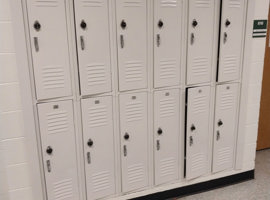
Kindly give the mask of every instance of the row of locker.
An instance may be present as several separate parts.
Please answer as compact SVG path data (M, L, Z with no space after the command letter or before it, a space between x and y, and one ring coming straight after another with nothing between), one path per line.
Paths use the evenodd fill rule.
M214 124L214 134L212 134L211 124L213 120L210 118L211 87L207 86L188 88L186 92L186 109L180 102L181 97L180 90L174 89L155 91L153 95L153 117L149 119L148 107L148 92L142 92L130 94L122 94L117 98L119 104L120 146L122 192L126 193L146 188L149 180L149 125L148 120L153 120L154 131L153 135L154 167L153 171L155 186L179 180L182 176L179 172L179 167L184 165L184 160L180 160L180 148L185 150L185 178L189 180L207 174L209 170L209 165L212 159L212 172L214 173L225 170L233 169L238 114L239 84L235 83L216 85L216 96ZM72 100L38 104L38 110L45 177L47 189L48 200L63 199L71 200L78 199L78 185L76 147L75 143L76 139L74 128L73 104ZM88 199L97 199L116 194L115 144L113 106L113 96L104 96L81 99L81 104L83 135L83 142L86 186ZM181 142L181 134L182 130L180 116L182 112L186 112L185 148ZM213 154L209 152L209 144L213 136Z
M112 91L112 71L114 67L113 57L117 58L118 65L117 69L118 73L119 91L125 91L148 88L149 58L149 43L148 34L153 29L154 77L154 88L180 85L182 54L183 48L187 45L186 70L186 84L191 85L211 82L212 69L217 65L213 59L217 52L215 46L219 46L218 82L232 81L240 78L241 64L241 55L243 43L242 38L244 28L245 0L223 0L221 10L218 5L220 0L187 0L188 15L186 28L184 19L185 7L184 0L176 0L170 1L154 0L154 10L149 13L149 0L117 0L112 2L108 0L74 0L74 16L68 16L67 1L57 0L42 1L38 0L27 0L28 14L32 56L36 89L37 99L47 99L72 95L71 79L72 61L70 54L70 21L74 19L77 45L77 53L79 70L80 90L82 96L105 93ZM218 26L216 22L219 15L221 11L220 27L220 35L218 35ZM115 17L116 35L112 33ZM215 44L215 38L220 37L220 44ZM114 50L113 38L116 38L116 49ZM152 16L153 24L149 25L149 20ZM111 12L115 6L115 16ZM188 32L184 40L184 31Z

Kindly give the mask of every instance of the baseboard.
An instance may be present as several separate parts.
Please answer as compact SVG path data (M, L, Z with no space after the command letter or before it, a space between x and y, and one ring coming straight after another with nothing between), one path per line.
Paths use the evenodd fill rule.
M208 181L192 185L174 189L145 196L132 199L135 200L164 200L172 198L181 197L189 195L207 191L215 189L234 184L242 182L249 180L254 179L255 170L250 170L252 171L249 171L233 175L221 178Z

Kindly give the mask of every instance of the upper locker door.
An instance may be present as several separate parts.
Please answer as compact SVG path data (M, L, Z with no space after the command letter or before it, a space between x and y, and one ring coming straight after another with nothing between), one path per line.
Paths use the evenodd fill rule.
M76 0L75 3L75 10L77 37L78 51L80 79L81 93L83 95L89 95L107 92L111 92L111 64L110 41L109 14L109 0Z
M213 157L213 172L216 172L224 170L233 168L235 143L237 127L237 113L239 89L239 85L236 83L232 83L234 84L217 85L216 96L215 120L214 146Z
M143 0L116 0L117 20L117 30L118 52L118 59L119 81L119 87L120 91L147 88L147 13L147 1Z
M179 175L179 158L179 144L180 126L179 128L180 120L180 103L179 90L176 89L172 90L167 90L155 92L154 97L154 135L155 169L155 184L157 185L169 182L178 179Z
M242 51L244 39L243 35L244 29L245 10L245 6L246 0L223 0L222 7L221 33L220 40L220 52L218 74L218 81L221 82L235 80L239 79L240 77Z
M41 140L43 159L48 200L54 200L59 199L72 200L79 199L78 186L77 163L76 155L75 138L74 124L73 113L73 109L72 100L67 100L69 101L64 101L40 104L38 106L38 112L40 127Z
M99 97L87 99L82 99L82 109L83 131L84 144L85 164L85 168L87 189L87 193L88 199L99 199L111 195L115 193L115 178L114 145L113 123L112 104L112 99L111 95L106 97Z
M182 0L168 1L161 0L154 1L154 5L155 3L154 12L154 84L155 88L170 86L179 85L180 83L180 68L181 64L180 62L181 52L182 18Z
M188 89L187 107L186 142L186 179L192 179L198 177L207 173L209 157L208 153L209 145L209 125L210 103L210 86L205 86L203 87L199 87Z
M211 82L211 76L213 52L214 32L215 22L214 18L215 8L215 0L188 0L189 4L188 39L188 44L187 67L187 85Z
M122 175L122 190L124 193L143 188L148 185L148 126L147 103L147 93L136 93L130 94L120 95L120 121L121 141Z
M66 15L66 1L60 0L49 0L45 1L35 0L27 0L30 33L32 54L36 88L37 99L46 99L72 95L71 84L69 48Z

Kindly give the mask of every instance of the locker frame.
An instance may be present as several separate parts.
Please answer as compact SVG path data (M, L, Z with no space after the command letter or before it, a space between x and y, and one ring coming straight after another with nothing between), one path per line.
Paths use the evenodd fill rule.
M78 165L78 179L80 187L80 199L86 200L82 142L82 132L80 104L80 99L89 97L91 96L80 96L79 89L78 71L76 50L76 42L74 21L72 17L74 14L73 1L67 2L69 40L71 57L70 58L73 67L71 75L72 83L73 95L68 97L37 101L35 92L32 62L27 18L27 11L26 0L20 0L16 1L11 1L11 8L13 12L13 28L23 30L14 32L15 43L15 47L17 51L17 62L20 64L19 73L23 109L28 111L23 113L27 142L29 144L27 150L29 157L32 162L31 168L34 175L31 179L33 183L34 199L46 199L46 193L44 185L43 168L40 145L39 127L37 123L37 110L35 106L37 103L57 101L58 100L74 100L74 112L76 137L76 141ZM184 177L180 175L180 179L174 183L159 186L155 187L153 181L153 153L149 153L149 186L147 190L133 192L129 194L122 194L120 188L120 157L118 145L119 145L119 135L115 133L115 148L116 160L115 164L116 168L116 194L111 198L117 200L132 198L180 187L218 178L240 173L250 170L249 166L244 166L243 161L245 132L244 127L246 112L248 83L249 77L249 67L248 58L251 53L252 33L246 30L251 30L253 25L254 1L246 1L245 35L244 42L242 63L241 78L237 81L241 86L239 105L239 119L237 141L236 139L235 169L214 174L211 174L211 166L209 169L209 174L190 181L185 181ZM110 29L112 32L111 40L112 44L112 92L105 95L112 95L113 99L115 121L119 120L118 104L118 82L116 40L115 1L110 1L111 13L111 17ZM153 91L157 91L160 89L153 89L153 49L151 48L153 44L153 31L151 28L148 35L148 48L149 52L148 63L149 61L148 85L148 89L136 90L131 92L147 91L149 96L148 102L151 106L153 101ZM162 88L161 90L173 88L181 90L180 91L182 101L181 106L183 110L185 107L185 89L190 86L185 85L186 69L185 65L186 61L186 51L187 45L182 46L181 82L180 86ZM183 27L184 25L182 40L187 39L187 5L188 0L181 0L183 4ZM153 133L153 117L149 114L149 150L153 149L152 135ZM153 0L147 0L149 4L148 9L148 25L153 24ZM184 111L180 115L182 130L180 134L180 144L184 145ZM215 93L214 88L216 84L215 80L216 70L213 68L212 80L210 84L213 89L213 98ZM119 133L119 128L118 123L114 122L114 132ZM180 161L184 160L183 148L180 153ZM183 174L183 165L180 165L179 172ZM153 107L149 106L149 113L153 113ZM196 85L192 85L192 87L201 86L201 84ZM217 56L212 56L215 61ZM218 25L218 20L215 21Z

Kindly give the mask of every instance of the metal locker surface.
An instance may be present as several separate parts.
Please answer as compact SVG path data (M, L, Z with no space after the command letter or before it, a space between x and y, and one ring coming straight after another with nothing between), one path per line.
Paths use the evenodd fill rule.
M31 0L27 0L28 13L32 55L35 79L37 99L46 99L58 97L69 96L72 94L71 83L69 51L66 12L66 1L60 0L49 1Z
M116 0L117 30L118 52L119 87L119 91L147 88L147 56L148 55L147 48L147 1L143 0Z
M40 128L42 151L46 185L47 193L48 200L56 200L60 199L71 200L79 200L78 187L78 182L77 165L75 141L75 137L73 113L73 104L71 100L66 101L61 101L57 102L47 103L38 104L38 112Z
M198 177L207 173L207 170L209 158L208 152L209 142L209 125L210 103L210 86L204 86L202 87L190 88L187 93L188 97L187 107L186 142L186 178L189 180Z
M146 91L141 93L128 94L120 95L120 113L121 149L122 171L122 190L124 193L144 188L148 185L148 130L147 99L147 95Z
M169 1L159 0L155 0L154 3L154 84L155 88L178 85L180 84L180 69L181 65L180 61L181 53L181 46L182 24L182 0Z
M213 53L213 44L215 20L214 21L215 5L215 0L189 0L188 33L188 41L187 64L187 85L196 84L210 82L211 78L212 63Z
M245 6L246 0L223 0L222 7L221 31L220 42L220 50L218 74L218 81L221 82L236 80L240 78L242 47L243 49L244 38L243 34L244 30L244 26L245 16L244 18L245 10Z
M179 176L179 147L180 125L180 95L178 89L173 89L171 90L157 91L154 95L154 137L155 171L155 184L157 185L166 183L172 181L177 180Z
M112 83L111 76L111 64L110 41L109 14L109 0L79 0L75 2L75 9L76 25L77 41L79 64L81 95L89 95L107 92L110 92L112 88L111 83Z
M237 127L237 112L239 89L239 84L235 83L230 84L217 85L216 96L215 121L214 139L213 158L213 173L218 172L224 170L233 168L234 158L234 151Z
M100 97L85 99L82 100L82 111L83 131L84 145L85 167L86 178L87 192L88 199L98 199L106 197L115 193L115 182L114 141L113 127L112 100L112 96L107 96L105 97Z

